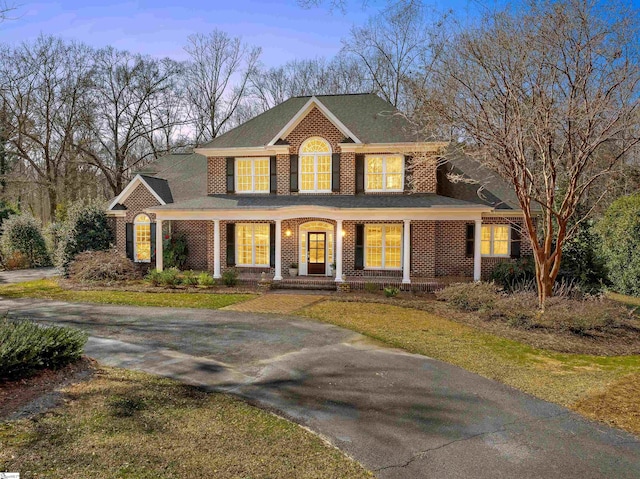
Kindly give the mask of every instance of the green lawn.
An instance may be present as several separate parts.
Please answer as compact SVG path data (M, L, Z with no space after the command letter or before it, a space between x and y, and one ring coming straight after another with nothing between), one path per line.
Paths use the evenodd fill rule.
M632 296L620 294L618 293L610 292L607 293L607 297L613 300L632 307L640 307L640 298Z
M88 302L125 305L170 307L183 308L217 309L254 298L253 294L233 294L174 292L137 292L102 290L90 291L81 291L62 289L53 278L0 286L0 297L11 298L28 298L49 299L73 302Z
M36 419L0 423L0 471L21 471L24 478L37 477L76 479L137 478L190 478L194 479L257 478L358 478L373 477L366 470L315 435L295 424L225 394L209 394L192 387L142 373L108 368L98 369L92 380L68 388L68 401L62 406Z
M326 322L356 331L392 346L445 361L481 375L505 383L543 399L570 407L591 417L640 433L640 356L605 357L557 353L539 349L421 311L384 304L338 302L326 301L300 311L299 315ZM620 399L625 399L626 412L616 409ZM630 398L627 383L631 383L637 391Z

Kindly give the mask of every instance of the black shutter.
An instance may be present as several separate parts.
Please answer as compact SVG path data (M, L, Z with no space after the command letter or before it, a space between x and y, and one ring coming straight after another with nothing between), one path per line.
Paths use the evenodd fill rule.
M360 270L364 269L364 224L355 224L356 231L355 238L355 257L354 270Z
M290 192L299 192L298 181L298 155L290 155Z
M270 265L271 267L275 267L275 252L276 254L275 247L276 233L275 224L271 222L270 227L269 234L270 234L269 238L270 250Z
M518 226L511 226L511 258L521 258L521 233Z
M126 223L126 257L132 260L134 259L134 240L133 235L134 237L133 223Z
M466 257L474 257L475 239L475 223L471 223L466 225Z
M356 178L356 193L361 193L365 191L364 179L365 171L365 159L364 155L360 154L361 155L355 154Z
M277 160L276 156L270 156L270 191L273 195L277 193Z
M236 261L235 258L235 223L228 223L226 226L226 242L227 246L226 250L227 266L235 266Z
M404 160L404 191L407 192L411 192L412 187L411 186L412 173L410 167L411 161L411 157L405 155Z
M156 262L156 223L151 223L150 226L150 239L151 243L150 246L151 262Z
M340 192L340 153L332 153L332 192Z
M227 193L235 193L235 180L234 175L235 159L229 156L226 160L226 187Z

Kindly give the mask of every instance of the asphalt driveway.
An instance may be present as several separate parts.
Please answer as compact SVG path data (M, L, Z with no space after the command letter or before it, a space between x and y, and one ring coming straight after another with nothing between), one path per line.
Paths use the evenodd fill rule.
M52 267L46 267L42 268L36 268L17 270L0 271L0 284L18 283L52 277L59 274L56 268Z
M0 300L0 312L81 328L91 333L86 352L104 363L169 376L193 384L234 393L283 414L317 432L383 478L636 478L640 477L640 441L627 433L588 421L560 406L548 403L443 362L382 347L353 332L329 325L295 318L240 312L73 304L33 300Z

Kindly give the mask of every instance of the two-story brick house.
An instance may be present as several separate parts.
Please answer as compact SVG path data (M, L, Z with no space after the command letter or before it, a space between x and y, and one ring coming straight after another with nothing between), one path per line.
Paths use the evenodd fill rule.
M443 277L462 276L477 279L491 270L494 263L530 250L529 240L521 241L520 227L522 215L505 184L466 157L439 168L435 159L445 144L440 142L417 142L408 122L389 103L372 94L294 97L224 134L188 155L166 155L137 175L108 208L114 219L117 247L135 261L153 263L161 270L163 237L182 232L188 239L190 268L209 271L218 278L227 267L255 275L265 271L276 282L287 278L290 264L299 264L299 275L343 280L374 278L406 284ZM448 167L470 177L481 176L483 194L478 195L478 185L450 182L445 171Z

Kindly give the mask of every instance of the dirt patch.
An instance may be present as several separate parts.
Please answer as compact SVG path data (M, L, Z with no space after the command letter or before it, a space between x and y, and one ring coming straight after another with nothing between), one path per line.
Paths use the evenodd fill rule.
M50 370L44 370L33 376L25 379L0 383L0 420L13 420L38 414L58 405L62 397L60 390L71 384L85 380L91 376L95 367L95 361L88 358L84 358L79 361L56 371Z
M333 301L379 303L425 311L441 317L472 326L499 336L518 341L533 347L563 353L583 354L603 356L619 356L640 354L640 335L637 328L617 328L607 332L600 332L584 336L578 335L565 330L541 329L521 329L500 321L489 321L474 313L467 313L461 312L441 301L436 301L434 295L416 295L405 293L395 298L387 298L381 295L364 293L352 293L332 296Z

